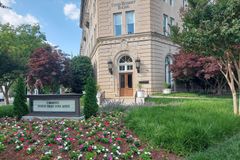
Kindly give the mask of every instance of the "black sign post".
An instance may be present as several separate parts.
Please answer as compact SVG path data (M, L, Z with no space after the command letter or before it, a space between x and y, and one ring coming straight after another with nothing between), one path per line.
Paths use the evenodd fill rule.
M49 117L80 117L80 99L81 95L79 94L66 94L62 95L28 95L27 97L29 98L30 114L26 116L33 116L44 117L48 116Z

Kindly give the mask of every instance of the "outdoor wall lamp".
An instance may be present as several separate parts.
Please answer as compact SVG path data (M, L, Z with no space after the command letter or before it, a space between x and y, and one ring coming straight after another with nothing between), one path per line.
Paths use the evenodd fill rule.
M107 64L108 64L108 69L110 74L113 74L113 63L110 59Z
M137 73L140 73L140 62L141 62L139 58L138 57L135 61L136 65Z

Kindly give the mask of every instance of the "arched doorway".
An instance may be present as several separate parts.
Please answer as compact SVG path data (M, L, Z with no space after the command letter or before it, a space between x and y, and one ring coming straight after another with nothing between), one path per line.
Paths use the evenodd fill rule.
M171 85L172 86L173 85L173 81L172 74L170 67L172 63L172 59L171 56L167 55L169 56L166 56L165 61L165 81L166 83Z
M127 55L121 56L118 62L119 77L120 91L120 96L133 96L133 61L131 57Z

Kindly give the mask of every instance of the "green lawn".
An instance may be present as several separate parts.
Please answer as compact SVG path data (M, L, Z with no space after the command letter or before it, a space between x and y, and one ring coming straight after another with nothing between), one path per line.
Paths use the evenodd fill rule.
M184 92L174 92L170 94L157 93L153 95L155 96L159 96L170 97L186 97L190 98L188 97L193 98L231 98L231 95L215 96L217 95L209 95L198 93L192 93L186 92L188 93Z
M134 109L129 112L125 120L128 127L134 130L135 133L140 136L140 138L147 141L153 146L166 149L175 153L186 156L196 152L203 151L222 142L226 139L231 137L240 132L240 118L233 115L231 99L205 99L191 100L163 98L159 99L155 98L147 100L160 104L164 103L166 107L146 107Z
M204 152L202 152L196 153L186 158L188 160L239 160L240 158L240 133L236 135L222 143L221 144L210 147L209 149Z

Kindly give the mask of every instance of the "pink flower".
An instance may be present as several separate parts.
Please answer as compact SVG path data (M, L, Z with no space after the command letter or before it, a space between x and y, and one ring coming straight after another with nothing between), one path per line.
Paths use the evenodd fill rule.
M112 156L110 155L108 159L109 160L113 160Z
M82 149L84 145L82 143L80 146L80 149Z
M111 139L110 137L109 142L112 143L112 138Z
M58 149L62 149L64 147L62 146L58 146Z

